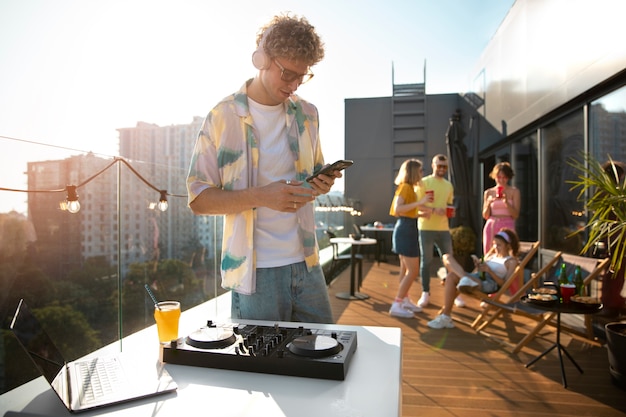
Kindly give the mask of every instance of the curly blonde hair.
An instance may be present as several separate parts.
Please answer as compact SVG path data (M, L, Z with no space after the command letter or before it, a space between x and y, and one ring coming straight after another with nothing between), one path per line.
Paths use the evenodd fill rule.
M265 25L257 35L257 46L261 43L264 33L269 30L264 41L264 51L271 58L279 57L292 61L301 62L310 67L316 64L322 60L324 56L324 45L320 38L315 31L315 27L310 24L305 17L293 17L286 14L282 14L274 17L271 22Z

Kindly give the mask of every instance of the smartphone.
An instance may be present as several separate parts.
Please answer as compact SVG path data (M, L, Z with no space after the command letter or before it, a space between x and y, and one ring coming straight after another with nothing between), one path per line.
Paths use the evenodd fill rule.
M316 172L312 175L306 178L306 182L311 182L315 177L321 174L328 175L337 170L342 170L349 167L354 164L352 160L338 160L332 164L327 166Z

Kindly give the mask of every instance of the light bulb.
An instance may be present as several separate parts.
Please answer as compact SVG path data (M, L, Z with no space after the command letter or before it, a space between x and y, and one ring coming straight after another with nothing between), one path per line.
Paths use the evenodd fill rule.
M167 200L160 200L157 204L157 208L161 211L163 212L167 210L168 208L168 204Z
M73 214L74 214L80 211L80 205L79 201L75 200L77 201L68 201L67 204L67 211L68 211Z
M163 212L167 210L168 208L167 195L167 191L165 190L161 190L160 192L160 196L159 201L157 204L157 208L161 211Z
M66 186L67 196L66 203L67 211L73 214L77 213L80 209L80 204L78 200L78 195L76 191L77 186L70 185Z

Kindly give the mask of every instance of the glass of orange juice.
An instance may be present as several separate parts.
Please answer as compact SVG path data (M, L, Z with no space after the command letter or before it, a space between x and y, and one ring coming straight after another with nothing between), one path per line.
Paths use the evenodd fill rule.
M176 301L163 301L155 305L154 316L157 326L159 341L164 344L172 341L178 338L178 332L180 313L181 315L180 303Z

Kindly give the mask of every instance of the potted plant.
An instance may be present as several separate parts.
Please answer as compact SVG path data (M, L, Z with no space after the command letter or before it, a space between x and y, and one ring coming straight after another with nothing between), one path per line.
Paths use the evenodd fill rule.
M465 270L470 271L474 269L474 264L471 258L471 254L474 253L476 246L476 234L470 227L461 225L450 229L454 256L457 261L463 266Z
M623 308L624 302L623 296L626 290L624 282L626 247L626 180L624 174L624 167L621 163L613 161L610 157L608 163L602 164L590 155L584 152L582 160L570 160L569 164L579 173L577 180L568 181L572 186L571 190L579 190L578 199L586 202L586 207L590 214L584 229L588 232L588 238L581 252L588 253L599 247L603 247L610 260L609 272L605 276L603 283L603 303L612 296L617 297L620 303L618 311ZM622 387L626 386L626 323L607 323L605 327L611 376L616 383Z

